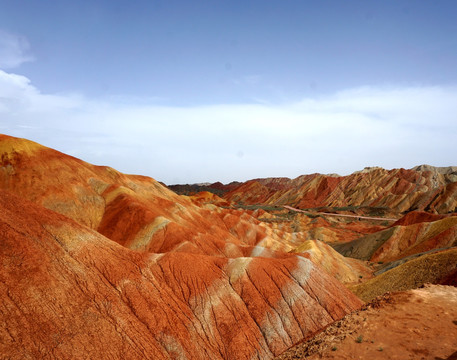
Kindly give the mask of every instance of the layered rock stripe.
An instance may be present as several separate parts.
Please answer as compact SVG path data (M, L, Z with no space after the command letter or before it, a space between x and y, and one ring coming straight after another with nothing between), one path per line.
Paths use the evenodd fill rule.
M1 269L2 337L1 353L15 359L52 357L59 358L81 357L106 358L268 359L280 353L301 339L359 307L362 302L337 281L306 257L285 253L302 241L295 236L284 242L281 238L287 231L269 227L251 214L176 195L151 178L122 174L111 168L95 166L26 140L3 136L0 140L2 163L0 170L1 242Z
M0 291L2 323L0 353L14 359L41 358L113 358L136 359L140 358L163 359L172 358L195 359L266 359L278 354L308 335L359 307L361 302L338 282L318 269L306 258L291 256L281 259L253 258L228 258L182 253L156 254L132 251L61 215L2 191L0 195L1 271Z

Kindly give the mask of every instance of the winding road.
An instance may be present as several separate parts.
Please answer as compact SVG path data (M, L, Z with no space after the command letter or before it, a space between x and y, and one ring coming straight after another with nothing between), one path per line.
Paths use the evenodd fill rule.
M302 210L300 209L294 208L290 206L285 205L284 208L290 210L298 212L314 214L319 215L333 216L342 217L349 217L353 218L369 220L386 221L397 221L398 219L389 218L373 217L362 216L356 215L338 214L322 212L310 213L312 212Z

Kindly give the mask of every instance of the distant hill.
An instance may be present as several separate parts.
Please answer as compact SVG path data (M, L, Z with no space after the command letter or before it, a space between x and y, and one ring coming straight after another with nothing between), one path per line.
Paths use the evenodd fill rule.
M221 197L229 191L235 188L242 183L238 182L232 182L225 185L220 182L217 182L212 184L208 183L201 184L182 184L168 185L167 187L171 190L180 195L194 195L200 192L206 191L217 195Z
M303 175L294 179L284 178L268 178L252 180L242 183L222 196L227 200L235 203L250 204L287 205L303 209L322 207L370 207L387 208L398 213L404 213L417 210L441 214L457 212L457 167L436 168L426 165L422 165L412 169L399 169L387 170L377 167L364 169L347 176L324 175L320 174Z

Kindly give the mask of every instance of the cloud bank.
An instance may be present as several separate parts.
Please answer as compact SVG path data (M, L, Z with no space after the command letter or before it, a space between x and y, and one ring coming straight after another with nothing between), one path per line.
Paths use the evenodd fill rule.
M77 94L42 94L25 76L0 71L0 132L33 140L96 164L111 166L123 172L148 175L167 183L182 183L242 180L259 177L276 176L294 177L312 172L349 174L366 166L399 167L408 168L425 163L437 166L456 165L454 141L457 130L457 87L366 87L342 91L331 95L278 104L224 104L188 107L148 105L129 101L91 100Z

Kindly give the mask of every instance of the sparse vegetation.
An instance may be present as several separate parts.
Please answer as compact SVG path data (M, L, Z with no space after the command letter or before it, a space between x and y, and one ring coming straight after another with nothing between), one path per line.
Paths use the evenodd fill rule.
M363 341L363 337L364 336L360 335L356 338L356 342L358 343L362 343Z
M372 279L358 285L350 286L350 290L364 301L368 302L378 296L390 291L401 291L416 288L426 283L436 283L456 269L454 268L457 261L457 248L422 256L418 258L411 260L379 275Z
M352 206L338 207L333 207L332 209L335 211L356 211L358 208L358 206L354 206L350 205Z
M336 351L337 349L336 345L335 347L334 345L331 349L332 351Z
M366 209L369 216L377 217L381 217L385 215L390 209L387 207L367 207Z
M167 186L169 189L180 195L184 195L189 196L194 195L200 192L205 191L209 192L221 197L227 192L223 190L214 188L208 186L204 186L195 184L188 184L184 185L171 185Z
M265 211L270 212L278 211L278 206L272 205L263 205L259 204L249 205L245 205L241 202L237 204L236 207L239 208L246 210L256 210L261 209Z
M299 224L294 222L291 226L293 232L299 232L300 230L300 226Z
M320 217L321 215L310 213L305 213L303 214L312 219L314 219Z
M258 218L259 221L264 222L270 223L279 222L290 222L291 220L286 218L278 217L278 216L274 218Z

